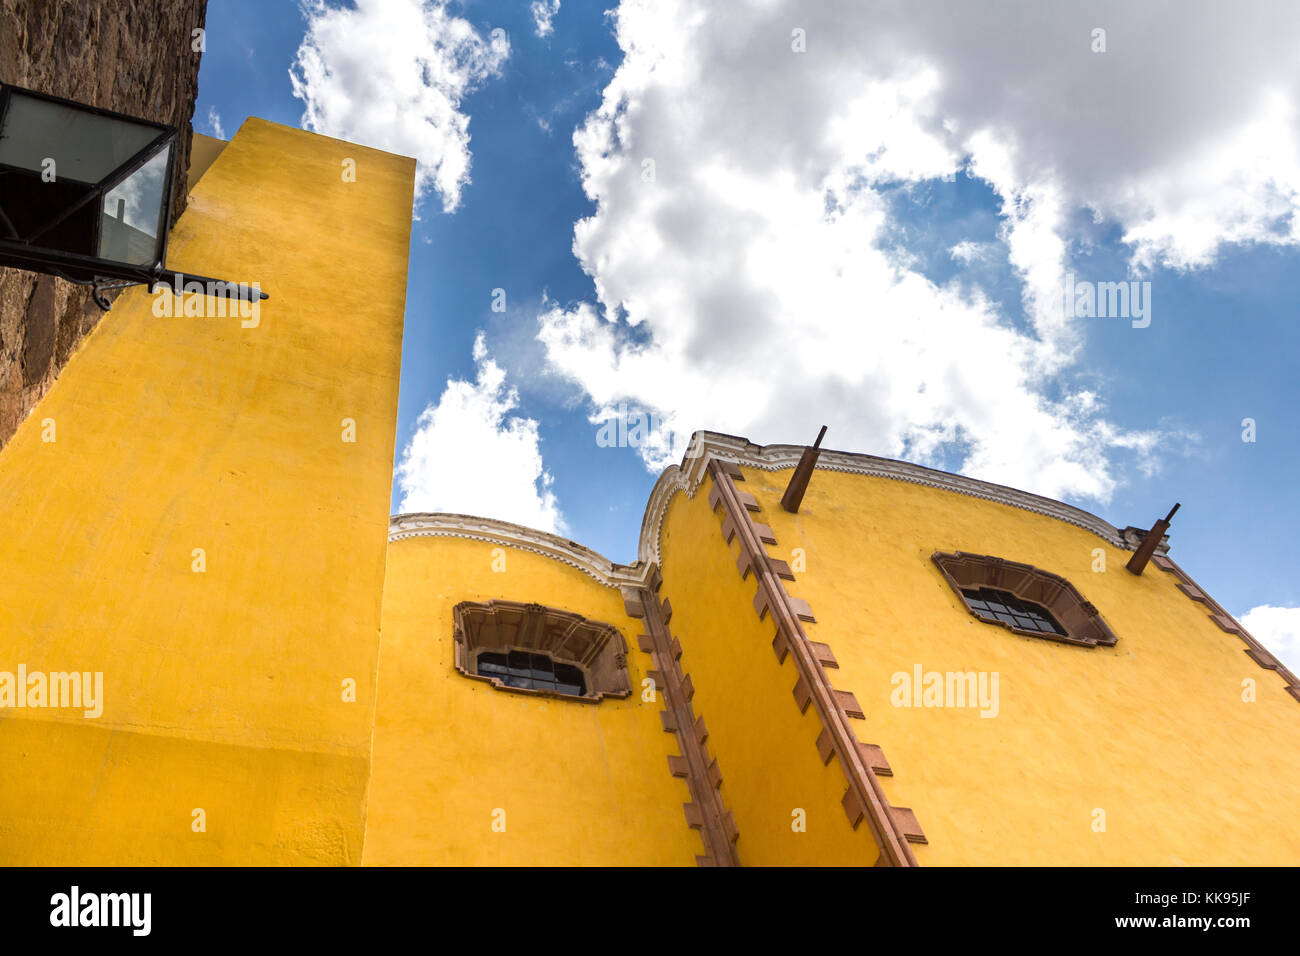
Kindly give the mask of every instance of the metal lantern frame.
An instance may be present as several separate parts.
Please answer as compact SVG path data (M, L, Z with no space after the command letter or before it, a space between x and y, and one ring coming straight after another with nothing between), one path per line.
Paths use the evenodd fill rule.
M246 285L173 270L165 265L171 227L180 138L178 128L7 84L0 84L0 139L14 134L5 127L16 95L138 127L156 130L156 136L93 183L66 177L61 179L85 190L63 205L55 201L44 219L20 233L0 200L0 265L58 276L74 283L92 287L94 300L104 310L111 306L103 293L143 283L151 288L163 283L181 290L188 283L200 282L208 294L250 301L269 298L266 293ZM91 247L99 251L104 218L103 204L105 196L165 151L171 151L164 179L153 258L147 263L136 263L41 245L41 239L93 203L100 207L89 239ZM31 179L33 170L0 162L0 177L21 176Z

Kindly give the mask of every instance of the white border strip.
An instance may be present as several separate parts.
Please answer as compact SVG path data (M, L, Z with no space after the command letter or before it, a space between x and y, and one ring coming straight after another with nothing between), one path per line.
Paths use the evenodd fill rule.
M706 431L696 432L682 464L669 466L659 477L648 500L638 541L638 562L623 566L576 542L507 521L459 514L421 513L395 515L390 519L389 542L415 537L458 537L500 544L543 555L580 570L602 584L613 587L645 586L651 565L661 563L661 526L670 498L680 489L693 499L711 458L768 471L795 467L806 446L792 445L757 446L744 438ZM895 460L848 452L822 450L816 469L898 480L979 498L1050 517L1090 531L1114 547L1132 551L1138 545L1102 518L1062 502L1008 487Z

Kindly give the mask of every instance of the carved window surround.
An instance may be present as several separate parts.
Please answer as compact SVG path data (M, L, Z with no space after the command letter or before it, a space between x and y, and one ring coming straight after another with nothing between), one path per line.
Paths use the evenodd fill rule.
M454 661L457 671L466 677L488 683L498 689L515 693L574 701L597 702L606 697L625 698L631 693L626 661L627 647L621 633L612 625L590 620L578 614L537 604L500 600L484 602L461 602L454 607ZM555 661L575 666L582 671L585 679L586 693L580 696L562 694L546 689L510 687L498 678L477 673L477 655L484 651L508 653L511 649L545 654Z
M1024 601L1035 603L1047 609L1067 633L1063 635L1016 627L971 611L979 620L1000 626L1022 635L1088 647L1115 645L1118 639L1092 604L1086 601L1075 587L1062 577L1025 564L996 557L958 551L954 553L935 552L931 558L966 609L971 610L962 592L966 589L988 588L1009 592Z

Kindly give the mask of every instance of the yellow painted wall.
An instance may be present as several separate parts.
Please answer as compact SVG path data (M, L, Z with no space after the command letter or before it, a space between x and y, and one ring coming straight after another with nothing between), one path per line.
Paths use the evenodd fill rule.
M1087 530L1021 509L900 481L818 470L797 516L783 512L778 502L792 472L746 468L743 489L756 495L779 544L768 552L794 563L793 548L804 548L807 568L787 589L810 602L819 623L806 625L810 639L829 642L841 664L833 683L855 692L867 715L861 738L881 745L896 774L881 780L891 803L913 807L930 843L913 847L920 864L1297 865L1300 861L1300 704L1285 692L1279 676L1254 664L1240 639L1221 630L1175 586L1175 577L1152 566L1137 578L1123 568L1130 553L1111 547ZM1081 648L1015 634L972 618L929 559L935 550L962 550L1024 562L1066 577L1098 609L1119 638L1115 648ZM1000 708L996 718L981 718L977 709L892 707L892 674L912 671L916 663L928 671L998 671ZM1254 679L1259 699L1243 703L1242 681ZM1093 832L1094 809L1105 810L1105 832ZM1106 572L1092 571L1096 548L1105 552Z
M735 816L740 838L736 848L742 865L874 865L879 851L865 822L854 831L840 803L848 784L836 758L823 766L815 743L822 727L814 706L801 714L792 692L799 676L790 655L780 664L770 644L777 630L770 617L760 622L752 606L757 584L753 576L742 582L736 566L740 546L737 538L728 545L721 535L722 512L712 513L707 502L712 480L707 475L692 499L679 491L671 500L661 533L663 595L669 597L674 611L670 627L683 646L681 665L696 689L693 705L710 730L707 744L723 775L721 795ZM793 830L795 809L803 809L806 831Z
M0 709L0 864L356 863L360 860L388 515L415 162L251 118L202 177L171 237L169 266L261 285L269 293L256 328L243 328L239 318L155 318L150 296L140 287L122 294L0 456L0 670L103 671L105 705L98 721L64 710ZM341 162L357 159L357 182L343 182ZM192 571L194 548L206 551L206 573ZM206 811L206 833L193 832L193 809ZM342 441L345 417L356 421L355 442ZM356 703L342 700L346 678L357 683ZM44 442L50 419L56 441Z
M663 703L642 702L640 689L650 657L636 649L641 623L627 616L620 592L567 565L531 552L506 547L498 556L492 543L458 538L416 537L395 541L389 549L379 687L364 857L366 865L691 865L704 848L698 835L687 826L682 805L691 799L686 783L670 775L667 756L677 753L675 736L664 732L659 715ZM494 598L534 602L570 611L618 627L627 642L632 695L591 704L514 694L461 675L453 666L453 607L462 600L485 601ZM493 832L493 811L505 810L505 832ZM493 570L494 557L504 557L504 571Z

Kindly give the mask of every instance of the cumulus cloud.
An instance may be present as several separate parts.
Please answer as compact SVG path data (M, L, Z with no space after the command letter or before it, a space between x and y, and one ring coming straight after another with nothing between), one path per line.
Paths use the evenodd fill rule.
M510 51L504 31L494 30L486 39L466 20L449 14L444 0L356 0L355 7L336 7L319 0L306 0L303 9L308 23L290 74L294 95L305 102L302 127L323 134L417 158L417 198L436 190L447 213L456 209L470 170L469 117L461 108L464 97L484 81L498 74Z
M1282 607L1263 605L1252 609L1240 618L1242 626L1258 640L1294 673L1300 672L1300 607Z
M534 20L536 35L540 37L546 37L553 32L552 20L559 10L561 5L560 0L534 0L530 5L530 11Z
M697 0L623 0L613 17L624 60L574 141L593 214L575 225L573 251L592 280L597 302L545 308L538 331L552 369L580 386L601 421L622 401L651 408L679 436L706 426L767 441L806 441L826 421L836 446L956 466L967 473L1057 496L1109 501L1125 459L1149 473L1162 447L1187 436L1126 430L1109 421L1100 395L1073 384L1072 371L1090 321L1066 315L1059 290L1071 260L1070 220L1084 209L1119 226L1135 268L1203 266L1230 242L1297 243L1300 179L1294 111L1300 80L1300 8L1245 3L1227 18L1214 3L1009 3L997 4L754 1L724 10ZM885 241L892 212L881 191L888 184L952 178L962 171L985 181L1000 199L1002 245L1022 285L1024 323L975 291L929 281ZM643 448L649 468L662 467L683 449ZM1106 53L1095 53L1093 29L1107 29ZM978 247L963 242L952 255L974 257ZM1112 282L1127 276L1078 276Z
M551 486L553 477L544 469L537 421L517 414L518 392L507 385L504 371L489 356L481 332L476 340L473 353L477 369L474 383L450 378L437 404L428 406L418 419L415 433L403 451L397 470L402 512L451 512L498 518L554 533L564 533L564 522Z

